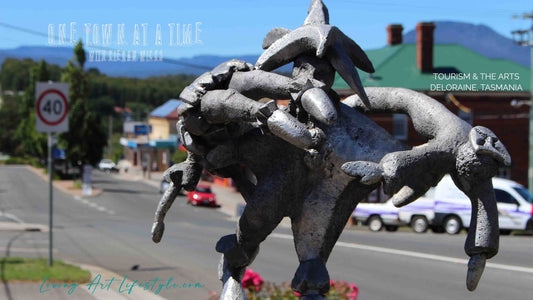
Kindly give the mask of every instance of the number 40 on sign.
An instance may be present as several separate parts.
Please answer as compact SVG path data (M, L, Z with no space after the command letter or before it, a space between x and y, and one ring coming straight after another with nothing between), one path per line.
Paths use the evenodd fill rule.
M38 132L52 133L53 132L64 132L68 131L68 111L69 107L68 94L68 83L58 83L38 82L36 85L36 126Z

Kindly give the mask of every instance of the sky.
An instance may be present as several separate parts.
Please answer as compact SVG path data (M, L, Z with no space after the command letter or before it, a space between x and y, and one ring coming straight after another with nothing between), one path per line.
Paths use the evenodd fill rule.
M102 1L98 0L80 1L16 1L4 0L0 6L0 49L13 48L26 45L57 46L69 46L71 32L74 40L82 39L86 45L122 50L142 50L159 51L167 58L191 57L198 55L235 55L260 54L262 41L270 29L277 27L295 29L301 25L306 16L310 0L228 1L213 0L135 1ZM533 2L529 0L514 0L510 1L492 0L481 1L465 0L431 1L409 0L325 0L330 14L330 23L336 26L353 39L364 49L380 48L386 44L386 25L394 23L402 24L405 32L412 30L419 21L458 21L487 25L504 36L511 37L511 30L531 28L531 22L515 19L511 16L533 11ZM44 34L41 36L9 28L5 25L17 27ZM103 24L111 24L111 35L107 27L107 39L102 33ZM64 23L65 39L58 40Z

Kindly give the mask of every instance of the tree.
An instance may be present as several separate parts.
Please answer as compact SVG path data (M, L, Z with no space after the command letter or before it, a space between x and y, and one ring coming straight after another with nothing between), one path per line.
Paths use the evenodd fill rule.
M82 169L84 164L96 165L101 159L103 155L103 149L106 144L106 136L102 126L102 121L99 114L90 109L89 100L89 92L88 75L83 69L86 57L81 39L74 49L74 55L73 60L69 61L61 79L69 84L70 111L69 114L69 131L61 135L61 139L65 142L67 158L73 165L77 165Z
M39 81L48 81L50 78L50 74L48 71L48 65L43 59L39 64L30 69L29 83L25 91L19 111L20 118L20 122L15 131L15 139L20 145L21 149L24 154L40 158L42 159L46 157L47 151L47 138L45 134L36 132L35 93L35 84Z
M19 112L20 112L20 102L22 97L18 96L10 96L4 95L2 101L0 108L0 128L3 128L0 131L0 152L4 152L10 154L14 154L16 149L19 143L13 138L18 124L20 124L21 120Z

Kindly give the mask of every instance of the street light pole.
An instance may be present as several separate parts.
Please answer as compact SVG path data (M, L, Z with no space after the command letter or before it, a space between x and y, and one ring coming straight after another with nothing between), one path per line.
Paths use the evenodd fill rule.
M530 13L525 13L521 16L515 16L512 18L519 19L530 19L532 23L531 28L527 30L518 30L511 33L518 34L522 37L523 34L528 34L529 40L524 41L522 38L518 41L514 41L518 44L524 46L529 46L531 50L530 82L530 101L533 101L533 11ZM529 152L528 175L528 187L530 192L533 193L533 106L530 104L529 119Z

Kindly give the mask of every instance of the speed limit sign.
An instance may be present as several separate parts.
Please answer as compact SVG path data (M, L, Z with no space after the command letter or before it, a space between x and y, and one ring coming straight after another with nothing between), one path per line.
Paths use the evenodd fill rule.
M68 131L68 111L69 107L68 94L68 83L58 83L38 82L36 85L36 126L38 132L64 132Z

